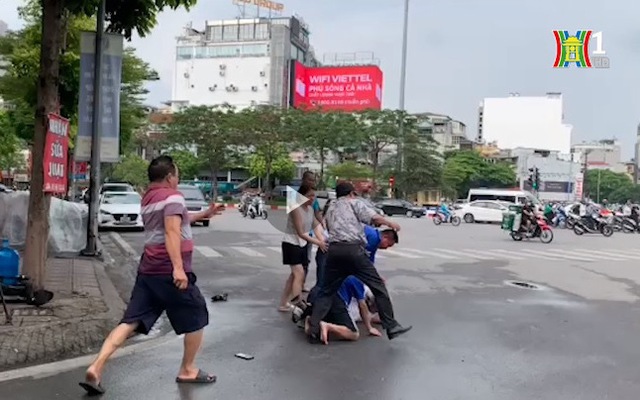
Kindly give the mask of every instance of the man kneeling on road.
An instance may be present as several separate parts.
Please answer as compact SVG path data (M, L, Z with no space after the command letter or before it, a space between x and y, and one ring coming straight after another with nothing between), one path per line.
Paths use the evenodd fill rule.
M356 322L357 319L361 319L369 335L380 337L381 332L372 325L373 319L368 307L365 285L360 280L353 276L349 276L344 282L339 291L334 297L330 310L320 323L321 333L321 340L326 346L329 342L330 338L337 338L338 340L355 341L359 339L360 334ZM310 303L306 309L298 316L294 311L294 322L300 322L295 319L304 320L305 333L308 335L310 331L309 319L312 312L312 305L320 290L318 285L311 290L308 299ZM350 312L349 307L354 301L357 304L358 312L357 316Z
M176 383L193 383L208 384L216 382L216 377L195 367L195 359L203 339L203 328L209 324L209 316L205 300L196 284L196 277L191 268L193 246L191 223L210 218L218 213L223 207L212 204L208 210L190 216L187 210L184 197L177 189L178 181L178 169L170 156L162 155L150 162L148 169L149 186L142 200L141 213L143 217L145 232L145 244L131 298L122 320L106 339L97 357L87 370L85 380L79 384L91 395L99 395L105 392L101 383L103 370L106 363L116 350L124 344L125 340L135 333L147 334L164 311L177 335L184 335L184 354L176 379Z

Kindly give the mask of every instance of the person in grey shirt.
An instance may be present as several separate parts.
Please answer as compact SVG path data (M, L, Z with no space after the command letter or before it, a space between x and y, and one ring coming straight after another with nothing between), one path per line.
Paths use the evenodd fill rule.
M389 339L392 339L411 330L411 326L404 327L395 320L392 306L387 289L384 283L370 259L366 251L367 240L364 231L364 225L378 224L387 226L397 231L401 230L400 226L378 214L361 199L356 196L354 186L350 183L344 182L337 185L336 190L336 199L329 208L326 215L326 224L329 235L329 246L324 274L318 296L314 303L313 312L310 319L309 339L311 343L317 343L326 342L328 333L325 329L321 329L320 323L330 310L333 297L338 291L345 279L351 275L355 276L371 289L374 294L381 321Z

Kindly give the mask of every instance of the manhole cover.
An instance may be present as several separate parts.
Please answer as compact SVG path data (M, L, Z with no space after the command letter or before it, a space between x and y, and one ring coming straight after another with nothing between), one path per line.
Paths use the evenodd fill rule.
M533 283L521 281L504 281L507 285L523 289L536 290L540 290L543 288Z

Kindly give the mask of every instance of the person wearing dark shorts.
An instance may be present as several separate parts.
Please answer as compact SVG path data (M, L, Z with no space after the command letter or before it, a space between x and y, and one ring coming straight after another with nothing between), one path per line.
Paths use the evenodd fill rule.
M209 324L209 316L205 300L196 284L197 278L191 269L193 246L191 222L212 218L223 208L214 204L207 210L189 216L183 195L177 189L178 179L178 169L169 156L163 155L153 160L148 167L148 176L151 183L142 200L141 212L145 228L145 244L136 279L128 306L120 323L107 337L98 355L86 371L85 380L79 384L91 395L103 394L102 373L106 363L116 350L134 333L147 334L164 311L167 315L173 329L179 335L184 334L184 354L176 379L176 383L214 383L217 377L195 367L195 359L202 343L204 327Z
M333 296L331 305L329 310L320 323L321 335L321 340L324 344L328 344L330 338L336 338L339 340L354 341L358 340L360 335L356 324L351 317L344 301L338 294ZM310 309L306 310L304 315L305 321L305 332L308 336L310 332L310 324L309 326L310 315L313 311L313 301L317 298L320 288L316 286L309 292L309 300L311 303Z

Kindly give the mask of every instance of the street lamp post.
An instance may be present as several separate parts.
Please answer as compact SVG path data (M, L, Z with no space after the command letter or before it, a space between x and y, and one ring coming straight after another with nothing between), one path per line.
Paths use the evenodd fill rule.
M408 33L409 11L409 0L405 0L404 5L403 36L402 46L401 65L400 84L399 107L400 111L405 111L405 100L407 59L408 45ZM404 119L402 116L399 125L398 150L399 155L398 159L399 167L399 172L402 172L404 168Z

